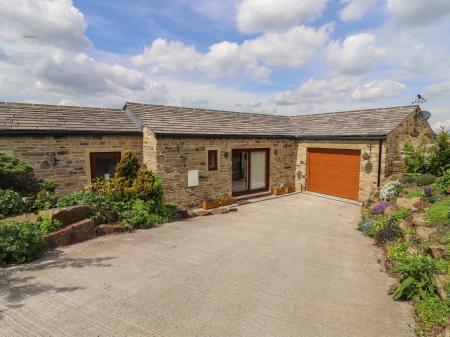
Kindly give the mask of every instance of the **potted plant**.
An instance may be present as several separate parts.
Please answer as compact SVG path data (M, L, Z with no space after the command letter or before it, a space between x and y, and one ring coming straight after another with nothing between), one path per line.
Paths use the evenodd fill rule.
M203 199L202 205L202 209L203 207L206 211L207 210L219 207L220 206L220 202L219 201L216 197L212 196L209 196L211 197L207 197L204 201Z
M273 190L273 195L277 195L275 196L281 195L286 193L285 190L286 184L282 182L283 183L279 183Z
M226 206L234 203L234 202L233 198L226 194L222 194L219 201L220 206Z
M290 185L289 186L285 186L284 189L284 193L291 193L295 192L295 187Z

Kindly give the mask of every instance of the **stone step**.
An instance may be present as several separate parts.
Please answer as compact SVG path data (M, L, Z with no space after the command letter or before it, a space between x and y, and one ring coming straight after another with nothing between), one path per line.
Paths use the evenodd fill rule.
M63 224L61 225L67 226L78 222L89 217L90 213L90 208L86 206L80 205L71 206L62 208L58 208L42 211L38 214L47 218L57 220Z
M91 219L84 219L79 221L52 233L50 233L44 236L44 240L48 249L57 248L55 247L65 246L73 244L82 242L96 237L96 227L95 222Z

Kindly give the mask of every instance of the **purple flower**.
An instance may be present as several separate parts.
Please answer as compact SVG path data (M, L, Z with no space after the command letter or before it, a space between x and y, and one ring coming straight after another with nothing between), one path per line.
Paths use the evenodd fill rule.
M379 214L383 213L385 209L386 209L388 205L384 203L377 203L372 206L371 211L374 214Z

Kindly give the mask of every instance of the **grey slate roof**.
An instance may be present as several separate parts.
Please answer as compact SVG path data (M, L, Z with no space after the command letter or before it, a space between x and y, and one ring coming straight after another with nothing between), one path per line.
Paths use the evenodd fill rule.
M16 103L0 102L0 135L11 133L15 134L20 133L26 134L29 133L35 134L52 133L76 133L97 134L101 133L114 134L141 133L141 131L122 109L110 109L86 107L81 107Z
M411 106L376 109L293 116L270 115L187 108L135 103L126 103L125 108L133 113L141 120L143 125L157 135L224 136L261 136L278 137L276 136L307 138L369 138L384 137L396 128L405 118L418 109L418 106Z
M156 105L133 103L126 103L125 108L135 114L142 122L143 126L148 128L157 135L188 135L192 136L196 135L211 136L245 136L294 137L295 134L291 127L291 122L289 117L285 116L249 113L187 108Z
M348 111L328 113L305 115L295 116L291 117L291 121L298 137L303 138L319 138L342 137L381 137L387 135L402 123L402 121L412 113L418 110L418 106L404 106L402 107L397 107Z

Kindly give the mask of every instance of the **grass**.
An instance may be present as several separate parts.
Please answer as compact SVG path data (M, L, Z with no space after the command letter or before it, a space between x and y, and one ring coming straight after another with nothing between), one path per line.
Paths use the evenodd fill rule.
M429 208L426 214L425 218L428 223L435 224L440 224L449 225L450 223L450 219L449 215L450 211L450 199L446 199L435 203L432 207Z
M448 317L450 313L450 300L441 300L436 296L432 296L419 302L415 305L416 312L422 327L428 332L430 332L436 327L442 327L446 324Z
M422 189L418 189L414 190L408 193L403 197L407 199L412 199L417 197L421 197L423 196L423 192Z

